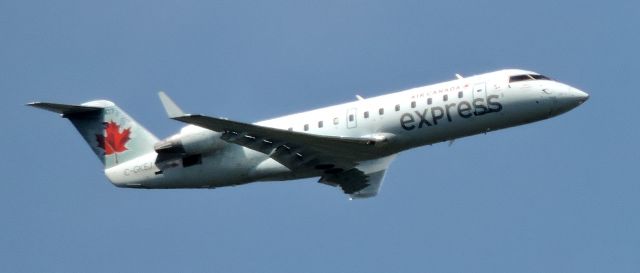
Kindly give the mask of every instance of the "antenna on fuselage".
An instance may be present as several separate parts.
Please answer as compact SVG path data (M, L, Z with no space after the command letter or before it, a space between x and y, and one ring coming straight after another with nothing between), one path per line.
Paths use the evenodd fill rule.
M457 79L463 79L464 77L457 73L455 75Z
M364 98L359 95L356 94L355 97L359 100L364 100Z

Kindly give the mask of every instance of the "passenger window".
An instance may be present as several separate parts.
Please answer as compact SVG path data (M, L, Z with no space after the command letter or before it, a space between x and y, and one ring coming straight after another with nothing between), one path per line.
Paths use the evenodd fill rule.
M448 99L448 95L444 95L443 97L443 101L447 101Z
M383 115L384 113L384 108L380 108L379 111L379 115Z
M429 105L433 104L432 103L432 98L428 98L427 103Z
M463 92L461 91L459 92L458 93L458 98L463 98Z
M395 111L399 111L400 109L400 105L396 105L395 107Z
M318 124L318 128L322 128L323 126L323 121L319 121Z
M417 102L413 101L411 103L411 108L415 108L416 107L416 103Z
M304 131L308 131L309 130L309 126L310 125L306 124L304 126Z
M350 122L354 121L354 115L352 114L350 114L348 118Z
M337 117L336 116L333 120L333 124L336 125L340 124L339 123L339 118Z
M370 112L366 111L364 113L364 118L369 118L369 113Z

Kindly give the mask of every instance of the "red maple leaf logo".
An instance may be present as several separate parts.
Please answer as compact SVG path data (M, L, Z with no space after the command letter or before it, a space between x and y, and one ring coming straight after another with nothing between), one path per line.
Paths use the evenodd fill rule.
M111 121L106 123L105 124L105 129L106 135L96 135L98 146L105 151L105 155L109 155L119 153L127 150L125 145L130 139L130 128L125 129L120 133L120 127L116 122ZM117 154L116 156L116 163L117 161Z

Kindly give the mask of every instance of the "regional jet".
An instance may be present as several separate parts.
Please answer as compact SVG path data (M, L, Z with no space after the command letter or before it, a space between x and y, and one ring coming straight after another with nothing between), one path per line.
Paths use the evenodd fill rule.
M70 120L103 164L106 176L116 187L154 189L195 188L212 188L245 184L258 181L279 181L317 177L322 184L338 187L351 198L368 198L378 194L387 169L398 153L413 148L447 141L547 119L566 112L584 103L590 96L585 92L535 72L515 69L507 69L469 77L456 76L454 80L365 99L359 96L355 101L253 123L249 123L197 114L186 114L163 92L158 93L169 118L188 124L173 136L160 140L110 101L98 100L75 105L44 102L35 102L28 105L57 113Z

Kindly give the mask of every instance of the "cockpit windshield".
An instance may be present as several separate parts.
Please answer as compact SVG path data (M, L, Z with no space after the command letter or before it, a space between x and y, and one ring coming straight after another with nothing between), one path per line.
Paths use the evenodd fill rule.
M543 75L535 74L524 74L520 75L515 75L510 77L509 81L510 83L515 82L521 81L536 80L551 80L551 79Z

